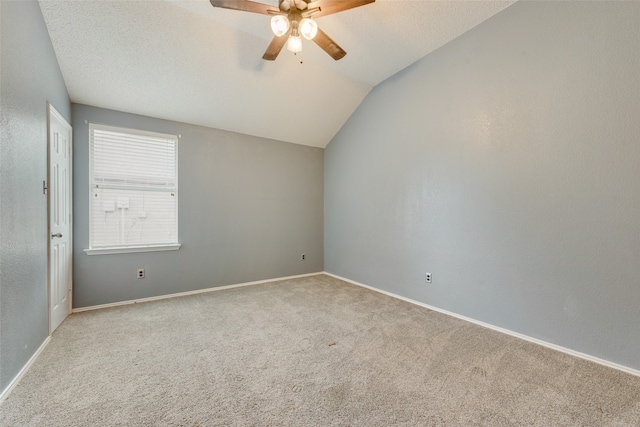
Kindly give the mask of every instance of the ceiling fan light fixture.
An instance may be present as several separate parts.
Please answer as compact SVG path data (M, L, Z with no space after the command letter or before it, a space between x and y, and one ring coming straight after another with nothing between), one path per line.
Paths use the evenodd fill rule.
M303 37L304 37L308 40L312 40L316 36L318 29L317 23L313 19L305 18L300 21L299 30Z
M292 51L290 52L296 53L301 52L302 48L302 40L300 36L298 35L291 35L288 40L287 45L287 50Z
M274 34L278 37L282 36L288 32L290 25L289 21L286 16L282 15L276 15L271 18L271 27Z
M296 53L302 50L302 37L311 40L336 61L341 59L346 55L346 51L318 27L313 18L318 18L373 3L377 0L277 0L271 0L267 3L263 3L259 0L209 0L213 7L228 9L267 15L271 18L271 26L274 36L262 57L264 60L271 61L275 60L286 44L289 51Z

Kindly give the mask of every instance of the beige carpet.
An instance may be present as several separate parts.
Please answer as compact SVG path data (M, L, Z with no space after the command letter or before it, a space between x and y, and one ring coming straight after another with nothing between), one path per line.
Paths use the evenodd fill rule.
M524 425L573 426L640 426L640 378L573 357L324 276L306 278L81 313L72 315L63 323L27 374L0 407L0 426L251 426L495 426Z

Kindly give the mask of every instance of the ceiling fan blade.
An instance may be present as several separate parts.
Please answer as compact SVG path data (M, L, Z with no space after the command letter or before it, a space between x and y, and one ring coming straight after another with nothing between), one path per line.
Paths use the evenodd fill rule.
M342 58L346 55L346 52L325 33L318 27L317 35L312 40L319 46L327 53L336 61Z
M272 61L276 59L283 47L286 43L292 30L289 30L286 34L280 37L274 36L270 44L264 54L262 59Z
M270 5L259 3L247 0L210 0L210 3L215 7L244 11L268 15L279 12L279 9L274 7Z
M314 19L357 7L375 2L375 0L317 0L308 4L308 9L320 8L320 10L312 15Z

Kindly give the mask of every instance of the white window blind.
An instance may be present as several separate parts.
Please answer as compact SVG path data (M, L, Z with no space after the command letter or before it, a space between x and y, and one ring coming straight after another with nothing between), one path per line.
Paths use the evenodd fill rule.
M112 248L153 247L165 245L174 245L178 243L177 226L178 215L177 208L178 189L177 174L177 136L93 124L89 124L90 168L90 249Z

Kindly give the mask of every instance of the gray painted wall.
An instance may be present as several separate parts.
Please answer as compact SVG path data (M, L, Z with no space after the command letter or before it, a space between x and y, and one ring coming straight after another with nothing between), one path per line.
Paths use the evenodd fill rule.
M479 320L640 370L640 261L640 2L519 2L376 87L325 150L325 269L329 272ZM425 284L425 272L433 273L433 285Z
M323 149L287 143L235 133L73 104L74 148L74 307L82 307L292 275L323 271ZM83 251L89 244L88 126L85 121L172 134L182 134L179 143L179 239L183 246L179 251L87 256ZM136 279L137 268L145 268L146 279ZM302 253L306 253L306 261L299 259Z
M1 122L0 163L0 392L5 389L48 336L48 314L47 263L48 240L47 231L47 198L42 192L42 181L47 178L47 132L46 113L48 100L70 123L70 102L38 4L34 1L0 1L1 62L0 97Z

